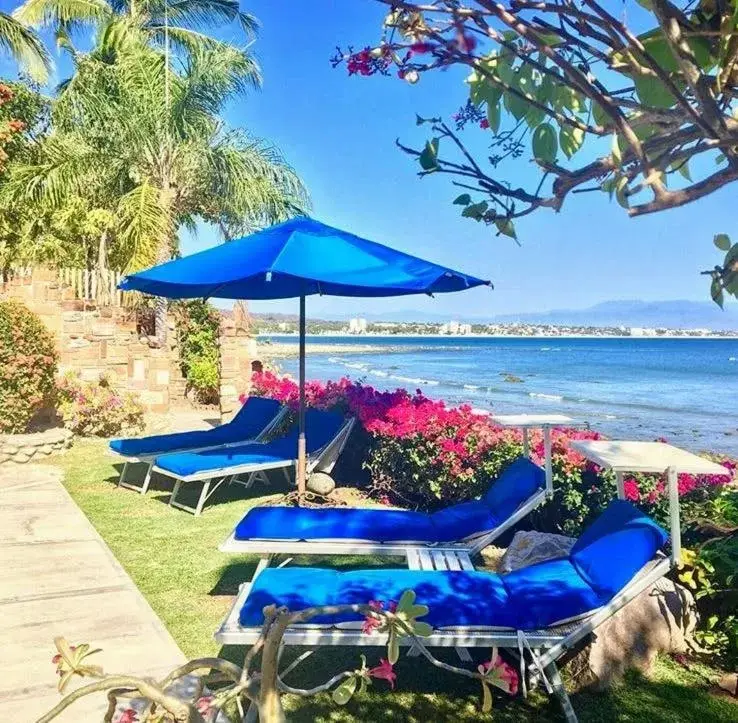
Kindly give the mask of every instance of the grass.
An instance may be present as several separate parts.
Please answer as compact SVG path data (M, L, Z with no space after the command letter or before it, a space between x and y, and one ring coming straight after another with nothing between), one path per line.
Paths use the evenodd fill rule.
M212 637L231 604L239 583L252 577L257 558L222 554L216 549L248 508L263 502L270 496L250 497L239 487L218 492L199 519L166 505L171 483L155 480L147 497L114 486L121 468L101 440L81 440L64 457L52 461L65 469L65 485L189 658L215 654L240 662L243 650L220 647ZM476 683L437 670L414 659L402 658L397 666L398 689L390 695L384 682L378 680L365 695L354 697L345 708L334 705L327 694L308 699L285 698L291 720L325 722L402 720L410 723L451 721L462 723L485 720L480 711L480 691ZM606 693L583 692L571 696L580 721L604 723L618 721L682 722L687 721L738 721L738 704L711 693L709 680L716 672L699 665L687 670L668 659L659 659L648 678L631 672L624 684ZM503 693L495 698L494 719L500 721L561 721L559 703L536 691L526 699L507 700ZM318 684L342 669L354 668L358 662L357 651L331 648L320 650L287 680L294 685ZM375 558L296 559L294 564L328 565L347 567L387 564ZM369 664L378 659L381 650L368 649ZM292 648L285 656L297 654Z

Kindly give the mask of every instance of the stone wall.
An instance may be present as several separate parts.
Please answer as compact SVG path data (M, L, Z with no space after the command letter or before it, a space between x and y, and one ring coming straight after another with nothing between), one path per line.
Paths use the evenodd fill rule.
M159 349L150 338L139 331L136 313L123 305L110 305L110 294L106 295L104 303L78 298L72 285L63 281L59 271L39 268L27 274L18 275L5 282L0 281L0 298L17 298L37 314L54 335L60 359L59 372L71 370L88 380L94 380L105 374L110 376L117 386L136 393L148 411L162 414L185 400L186 382L181 373L173 319L168 320L169 329L167 346ZM250 336L247 319L237 314L232 318L223 318L220 335L221 354L220 409L222 420L229 420L238 408L238 396L247 392L251 373L251 360L255 353L255 342Z
M239 397L249 392L252 360L256 355L256 340L250 336L249 331L237 314L232 318L221 317L220 334L220 384L219 393L221 422L229 422L240 406Z
M73 436L71 431L63 428L53 428L41 432L26 434L0 435L0 465L7 463L23 464L40 459L47 456L65 451L72 445Z

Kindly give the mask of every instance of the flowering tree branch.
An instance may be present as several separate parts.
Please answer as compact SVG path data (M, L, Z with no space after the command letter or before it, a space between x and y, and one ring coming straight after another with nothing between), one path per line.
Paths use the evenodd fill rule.
M483 708L488 711L492 701L490 687L497 687L514 695L518 687L517 672L501 660L494 649L490 661L474 670L460 668L435 659L421 639L431 634L433 628L418 619L429 613L426 606L416 604L414 591L406 591L397 603L370 602L366 604L323 606L293 612L284 607L270 605L264 608L264 623L257 642L246 652L242 667L217 657L196 659L179 666L159 682L127 675L105 674L99 666L90 665L85 659L97 652L86 645L70 646L62 637L55 640L58 653L54 658L60 679L59 688L62 693L74 676L97 679L68 694L50 711L39 719L37 723L48 723L81 698L105 691L109 700L103 723L140 723L169 720L179 723L211 723L221 710L231 717L236 710L238 721L253 720L256 713L262 723L283 723L286 719L281 698L283 693L306 697L329 691L336 703L345 705L356 692L363 692L374 679L385 679L393 689L396 677L393 666L399 658L400 639L409 637L427 660L439 668L480 681L483 692ZM279 653L285 632L292 626L305 623L317 616L341 615L352 612L366 617L362 629L365 633L386 635L387 657L370 669L363 654L359 669L337 673L320 685L305 690L285 684L278 671ZM173 683L184 676L216 671L228 682L215 695L202 696L203 682L200 678L199 698L193 703L184 702L167 691ZM143 697L148 703L142 714L128 707L115 719L119 698ZM259 654L262 661L257 671L254 665ZM285 671L285 675L293 669L294 664Z
M451 177L456 185L471 191L455 198L464 217L495 226L498 232L515 238L514 220L541 208L560 210L570 193L600 190L617 199L631 217L659 212L690 203L738 180L738 120L734 116L738 74L738 29L732 3L715 3L710 0L639 0L628 13L645 32L635 32L622 15L616 18L597 0L504 0L427 0L376 0L388 8L379 41L357 52L339 50L332 59L334 66L345 65L350 75L395 74L413 85L435 70L458 66L469 69L466 91L453 131L443 118L418 119L431 133L423 148L398 142L399 147L419 163L421 177L435 173ZM510 163L529 154L540 172L526 188L510 181ZM472 124L486 132L463 140L460 134ZM596 159L577 165L576 158L586 148ZM695 165L701 177L692 179L691 160L708 159Z

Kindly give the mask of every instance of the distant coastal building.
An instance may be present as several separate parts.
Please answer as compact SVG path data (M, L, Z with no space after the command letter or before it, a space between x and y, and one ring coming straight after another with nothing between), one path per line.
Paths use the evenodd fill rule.
M353 334L363 334L367 332L367 320L364 318L352 318L349 323L348 333Z
M472 333L472 328L471 324L463 324L456 321L451 321L441 325L438 330L438 333L442 335L467 335Z

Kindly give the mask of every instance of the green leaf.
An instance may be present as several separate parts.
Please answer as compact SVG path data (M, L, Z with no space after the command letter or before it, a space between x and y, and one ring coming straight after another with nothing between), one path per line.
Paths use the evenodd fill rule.
M478 221L481 220L488 207L488 203L486 201L482 201L475 204L468 205L462 212L462 217L471 218Z
M595 101L591 102L592 117L597 125L606 127L612 125L612 120L601 105Z
M618 177L615 187L615 196L618 203L622 208L629 209L629 198L627 194L627 187L628 181L627 177L625 175Z
M558 145L554 128L550 123L543 123L537 127L532 136L532 146L534 157L537 159L549 162L555 161L558 149Z
M499 129L501 117L501 110L499 104L499 99L494 102L487 101L487 118L490 129L493 133L497 133Z
M619 166L622 161L622 155L619 144L617 134L613 132L612 138L611 149L611 153L614 163Z
M499 233L517 240L517 237L513 222L511 219L505 218L495 219L495 225Z
M659 108L669 108L676 103L676 98L660 79L652 76L645 76L637 75L634 79L634 83L637 95L643 104Z
M689 167L688 161L685 160L677 165L677 172L688 181L692 182L692 179Z
M538 37L546 44L553 47L564 42L561 36L554 32L537 32Z
M730 238L727 234L721 233L715 235L713 239L714 245L719 249L723 251L729 251L732 245Z
M636 2L643 7L648 10L652 10L652 0L636 0Z
M544 121L546 117L546 113L541 109L529 103L529 107L525 117L525 121L529 128L534 129Z
M422 637L429 637L433 632L433 628L430 624L420 621L415 621L413 625L413 631L417 636Z
M470 194L465 193L458 196L453 202L454 205L466 205L470 204L471 200Z
M480 681L482 686L483 699L482 710L483 713L490 713L492 709L493 705L493 700L491 692L488 685L484 681Z
M437 157L439 145L439 140L436 138L426 142L425 146L419 157L419 162L423 170L428 171L433 171L438 169Z
M711 286L710 291L712 299L716 304L722 308L724 308L724 295L722 286L718 279L713 279Z
M559 143L562 150L567 158L571 158L582 146L584 142L585 134L583 130L579 128L575 128L568 125L562 125L559 134Z
M332 692L332 697L335 703L339 705L345 705L351 698L356 690L357 684L356 676L352 676L348 678Z
M521 120L526 114L530 106L530 104L523 97L506 91L503 95L504 106L513 116L517 120Z

